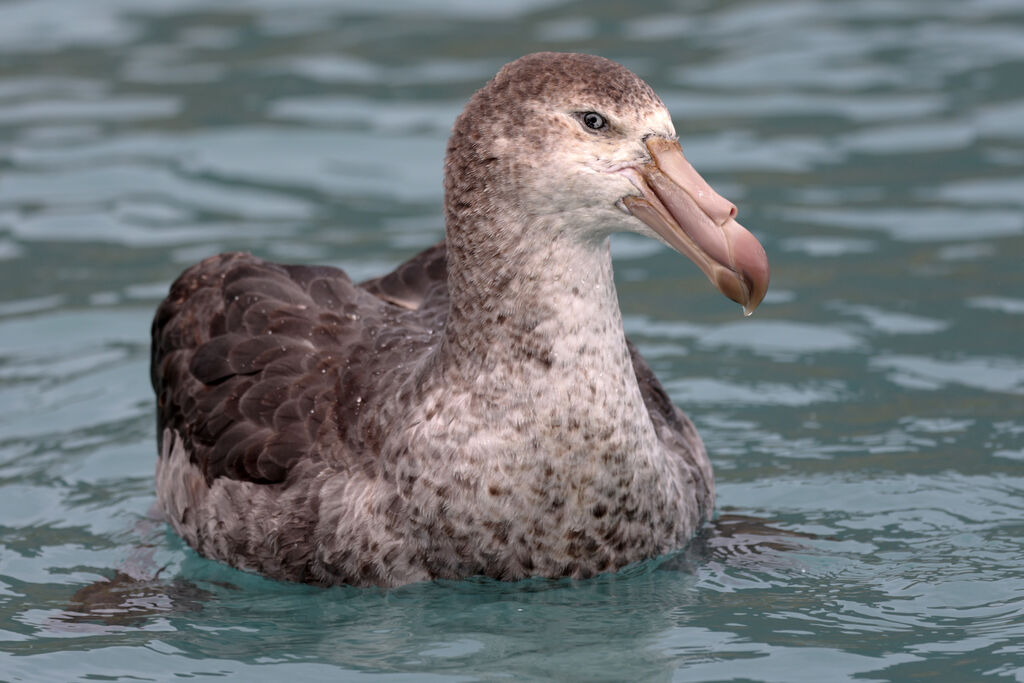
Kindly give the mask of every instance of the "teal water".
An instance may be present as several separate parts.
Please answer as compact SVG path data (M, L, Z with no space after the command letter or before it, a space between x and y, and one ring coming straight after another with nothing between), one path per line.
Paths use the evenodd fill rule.
M5 0L0 3L0 681L333 680L935 681L1024 680L1024 8L1018 0L523 2L486 3L475 0L175 0ZM467 582L416 585L397 590L318 589L270 582L199 558L146 513L153 500L153 403L147 377L149 321L169 283L187 264L220 250L247 249L270 259L338 264L358 279L377 274L440 237L440 160L449 126L468 96L506 61L537 49L584 50L622 61L652 83L672 110L688 156L766 245L774 272L767 301L749 320L711 288L691 263L653 242L627 237L614 241L619 291L628 330L708 442L719 482L719 519L681 554L587 581Z

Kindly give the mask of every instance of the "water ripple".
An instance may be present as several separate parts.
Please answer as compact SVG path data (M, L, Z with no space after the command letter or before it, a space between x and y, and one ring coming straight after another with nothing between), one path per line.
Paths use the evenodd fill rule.
M247 680L490 680L511 677L545 680L944 680L1021 679L1024 600L1020 571L1024 438L1021 338L1024 180L1024 13L1019 0L693 3L576 3L553 0L487 4L478 0L238 0L213 8L200 0L9 0L0 3L0 659L6 677L18 679L233 676ZM589 581L437 582L391 592L277 584L200 558L149 516L155 455L147 335L153 309L181 268L220 249L248 249L277 260L339 264L359 280L383 272L442 235L441 165L451 121L471 92L509 58L535 49L577 50L615 57L648 78L670 107L688 158L739 210L770 254L773 288L753 318L744 319L687 260L652 241L628 234L612 243L626 326L670 394L696 422L715 465L720 504L714 521L682 552Z
M967 359L942 359L920 356L898 355L879 355L872 360L872 366L890 371L888 377L893 382L907 388L935 390L951 384L964 386L983 391L1018 394L1024 394L1024 363L1015 358L992 358L974 357Z

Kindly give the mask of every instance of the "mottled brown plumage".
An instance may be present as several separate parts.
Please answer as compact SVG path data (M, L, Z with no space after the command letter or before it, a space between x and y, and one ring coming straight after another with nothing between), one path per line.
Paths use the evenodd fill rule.
M153 322L152 380L157 396L159 451L157 494L169 522L200 554L273 577L322 584L388 585L482 574L508 580L530 575L587 577L680 548L713 508L713 480L705 451L691 423L673 404L623 331L612 279L607 235L621 228L652 235L644 223L624 213L619 197L636 194L636 181L616 165L651 162L643 143L651 135L674 138L665 108L646 84L618 64L592 56L543 53L516 60L473 97L455 125L445 165L446 239L382 277L357 286L335 268L277 265L240 253L216 255L188 269L174 284ZM580 123L579 111L600 111L610 125L596 132Z

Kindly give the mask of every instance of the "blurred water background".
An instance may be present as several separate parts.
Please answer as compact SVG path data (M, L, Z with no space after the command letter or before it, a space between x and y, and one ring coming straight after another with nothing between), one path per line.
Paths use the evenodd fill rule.
M965 681L1024 680L1024 8L1020 0L653 0L644 2L516 0L0 0L0 681L239 679L260 681L300 680ZM449 127L469 95L509 59L540 49L594 52L624 63L650 82L669 105L689 159L730 200L768 249L774 275L767 301L750 320L712 289L692 264L657 244L630 237L615 240L617 279L628 331L705 437L719 478L719 519L681 555L592 580L435 583L395 590L317 589L268 581L201 559L147 514L153 495L153 401L147 375L150 318L171 280L187 265L216 251L242 249L279 261L334 263L361 279L384 271L442 235L440 164Z

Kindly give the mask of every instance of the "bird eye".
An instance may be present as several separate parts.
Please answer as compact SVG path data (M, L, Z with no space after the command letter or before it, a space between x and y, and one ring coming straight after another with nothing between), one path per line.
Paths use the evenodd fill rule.
M580 119L585 126L593 130L601 130L607 128L608 125L606 119L600 114L596 112L591 111L580 114Z

